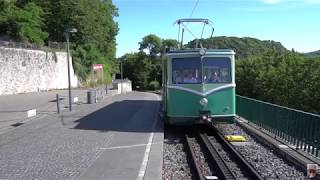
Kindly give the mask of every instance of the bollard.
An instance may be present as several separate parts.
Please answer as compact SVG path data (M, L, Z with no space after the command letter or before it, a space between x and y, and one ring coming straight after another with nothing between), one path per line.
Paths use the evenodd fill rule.
M60 101L59 94L56 94L57 110L57 113L60 114Z

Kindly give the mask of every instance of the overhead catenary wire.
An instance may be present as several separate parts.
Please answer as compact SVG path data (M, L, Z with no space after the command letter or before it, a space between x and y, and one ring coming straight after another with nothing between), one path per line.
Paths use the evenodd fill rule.
M190 14L189 18L192 18L194 12L197 6L198 6L199 0L197 0ZM185 26L186 29L190 32L192 32L187 29L188 21ZM196 43L196 46L198 46L198 40ZM196 39L197 39L192 33L191 33L195 38Z
M199 2L199 0L197 0L190 14L189 18L191 18Z
M197 0L189 16L189 19L192 18L194 12L197 6L198 6L199 0ZM188 21L186 24L187 27L188 23Z
M192 17L199 3L199 0L196 0L196 1L193 7L189 17L188 19L179 19L173 24L178 24L179 26L178 37L178 41L180 45L179 49L183 47L183 33L185 28L194 38L196 42L195 43L196 49L198 46L199 43L202 49L203 47L201 43L200 40L203 36L206 24L207 26L208 24L211 28L212 26L212 30L210 38L212 38L213 33L214 29L212 25L212 23L209 19L193 18ZM190 22L200 22L204 23L202 29L200 39L197 38L197 36L191 32L191 30L187 27ZM182 23L182 38L180 43L180 41L181 25Z

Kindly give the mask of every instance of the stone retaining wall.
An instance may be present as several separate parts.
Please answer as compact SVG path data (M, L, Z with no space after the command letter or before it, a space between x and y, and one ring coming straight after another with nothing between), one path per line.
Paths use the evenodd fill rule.
M31 50L11 48L0 47L0 95L23 93L30 92L45 91L53 89L63 89L68 88L67 56L67 52L48 52L37 50ZM71 83L72 87L78 87L78 80L74 73L72 62L71 65ZM70 63L72 60L70 57Z

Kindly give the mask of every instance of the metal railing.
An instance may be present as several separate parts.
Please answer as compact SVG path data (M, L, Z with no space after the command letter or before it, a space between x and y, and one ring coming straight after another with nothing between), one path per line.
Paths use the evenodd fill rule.
M298 110L285 107L261 101L237 95L236 99L237 105L237 114L242 117L249 121L254 123L278 137L282 139L295 146L297 150L300 149L312 154L313 155L319 158L320 140L320 116L315 114L305 112Z

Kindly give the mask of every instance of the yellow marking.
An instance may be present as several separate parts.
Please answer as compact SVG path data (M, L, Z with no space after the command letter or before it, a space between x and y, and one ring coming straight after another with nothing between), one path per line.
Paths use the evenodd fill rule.
M246 142L246 138L244 136L240 135L229 135L225 136L225 139L230 142Z

